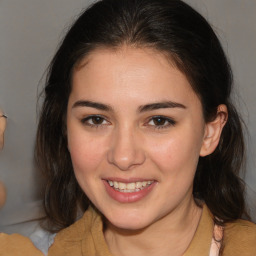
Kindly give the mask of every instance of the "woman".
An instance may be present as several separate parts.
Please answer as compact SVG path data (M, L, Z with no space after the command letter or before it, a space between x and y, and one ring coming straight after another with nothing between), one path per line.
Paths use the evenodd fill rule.
M239 219L246 214L243 193L243 183L238 176L243 159L244 149L241 121L231 101L232 77L230 68L220 44L212 29L203 17L186 4L179 0L104 0L96 3L81 15L68 32L51 63L47 80L37 137L37 160L48 181L44 203L48 221L47 229L58 233L47 255L88 255L92 256L157 255L256 255L256 224ZM76 221L80 211L84 216Z

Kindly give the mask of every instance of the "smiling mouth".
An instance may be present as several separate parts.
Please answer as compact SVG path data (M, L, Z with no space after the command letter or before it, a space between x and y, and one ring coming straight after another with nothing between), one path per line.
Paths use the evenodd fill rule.
M151 185L154 181L150 180L151 181L142 181L136 182L126 183L115 181L107 180L108 183L114 190L125 193L131 193L138 192L146 188Z

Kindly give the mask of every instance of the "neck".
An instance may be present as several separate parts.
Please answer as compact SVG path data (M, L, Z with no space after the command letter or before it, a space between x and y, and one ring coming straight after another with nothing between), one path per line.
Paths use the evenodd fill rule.
M134 231L135 230L124 230L114 226L110 223L106 223L105 238L110 250L114 256L120 256L136 255L145 256L164 256L171 255L180 256L184 254L190 243L195 233L201 216L202 209L196 205L193 198L186 204L178 207L170 213L154 223L143 229Z

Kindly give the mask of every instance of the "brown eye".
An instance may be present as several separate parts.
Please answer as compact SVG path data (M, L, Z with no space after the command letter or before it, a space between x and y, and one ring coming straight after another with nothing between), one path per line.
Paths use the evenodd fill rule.
M93 127L97 127L102 126L110 124L109 123L104 117L96 115L92 115L90 116L89 116L81 120L82 124Z
M173 119L162 116L154 116L148 121L147 125L154 128L159 129L163 128L167 128L171 126L174 126L176 123Z
M95 117L91 117L91 122L96 125L102 124L104 120L103 118L98 116L93 116Z
M167 118L158 117L153 118L152 120L154 124L154 125L158 126L162 126L166 124L166 122L169 122L165 119Z

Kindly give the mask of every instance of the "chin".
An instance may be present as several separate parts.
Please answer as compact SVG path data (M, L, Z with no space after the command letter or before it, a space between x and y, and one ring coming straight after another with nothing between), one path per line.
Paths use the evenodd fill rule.
M109 221L114 227L121 230L138 231L143 229L150 225L151 224L148 224L144 222L140 222L126 221Z
M118 214L117 215L117 211L115 214L106 214L105 216L110 223L115 227L119 229L128 230L134 231L143 229L145 228L154 222L154 220L148 216L143 215L136 211L136 215L134 212L129 213L127 212L124 213L123 211Z

